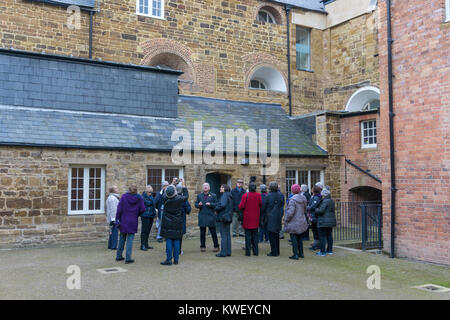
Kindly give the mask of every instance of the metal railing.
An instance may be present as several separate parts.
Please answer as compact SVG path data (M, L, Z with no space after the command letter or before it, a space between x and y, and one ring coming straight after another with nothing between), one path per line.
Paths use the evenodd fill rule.
M379 201L353 202L346 202L336 201L335 210L337 224L333 231L333 239L336 241L347 241L360 244L362 250L378 248L376 249L382 249L383 245L382 238L382 203Z

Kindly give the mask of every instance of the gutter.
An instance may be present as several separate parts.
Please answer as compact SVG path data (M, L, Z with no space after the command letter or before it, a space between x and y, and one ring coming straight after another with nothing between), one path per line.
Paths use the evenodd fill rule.
M386 0L387 12L387 36L388 58L388 65L389 107L389 127L390 149L390 157L391 189L391 225L390 258L395 258L395 229L396 207L396 196L397 188L396 190L395 171L395 156L394 133L394 117L395 115L393 111L393 85L392 62L392 46L393 40L392 41L391 19L391 0Z

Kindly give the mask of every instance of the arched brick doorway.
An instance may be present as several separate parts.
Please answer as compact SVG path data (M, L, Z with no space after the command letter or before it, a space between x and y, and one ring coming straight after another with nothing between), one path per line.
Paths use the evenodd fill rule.
M379 189L368 186L358 186L360 187L351 188L349 193L350 201L358 201L358 202L362 201L366 202L381 201L382 199L382 193Z

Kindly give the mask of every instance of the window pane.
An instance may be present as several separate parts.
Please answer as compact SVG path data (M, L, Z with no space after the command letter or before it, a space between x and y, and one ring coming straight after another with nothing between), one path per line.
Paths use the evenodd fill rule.
M161 191L162 177L162 169L148 169L147 176L147 184L148 184L152 186L155 193L159 192Z
M171 183L173 178L175 177L179 177L179 169L165 169L165 180Z
M310 68L310 30L305 28L297 27L296 30L296 55L297 69L304 69L309 70Z
M298 183L299 185L304 184L308 185L308 171L299 171L298 176Z
M292 185L296 183L296 170L286 170L286 196L287 196L291 193L291 189Z
M314 185L318 182L321 182L320 171L311 171L311 184Z

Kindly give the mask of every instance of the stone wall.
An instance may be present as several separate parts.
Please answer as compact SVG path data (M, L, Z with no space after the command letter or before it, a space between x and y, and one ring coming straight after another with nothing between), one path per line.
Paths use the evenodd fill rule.
M142 192L146 186L147 166L171 167L170 153L125 152L21 147L0 147L0 247L38 246L56 244L104 241L107 237L107 228L105 214L87 215L68 215L68 174L70 165L98 165L106 168L106 188L114 184L118 185L121 192L125 192L130 184L134 183L138 185L138 192ZM243 178L247 186L251 175L257 176L257 184L263 183L259 165L186 165L184 169L184 175L191 196L190 200L192 205L196 194L201 192L201 187L207 173L218 172L231 175L233 186L238 178ZM281 183L281 190L285 190L285 175L286 167L295 168L326 168L328 164L326 158L281 158L278 175L267 176L267 182L276 181ZM196 235L198 231L197 224L197 210L193 208L193 212L187 219L188 235Z
M93 58L126 63L141 64L164 63L183 70L185 74L180 78L186 81L180 84L181 93L228 99L280 103L288 110L288 93L248 89L249 71L263 65L275 68L287 79L286 38L286 21L282 7L273 3L254 0L205 1L165 0L165 20L136 15L136 0L105 0L100 3L100 12L95 14L93 29ZM324 109L339 110L358 83L367 82L377 86L376 32L375 13L369 13L327 30L311 29L311 72L296 70L296 25L291 23L291 66L293 114L301 114ZM81 13L81 28L71 30L66 26L69 15L64 8L20 0L2 0L0 16L0 47L77 56L88 57L89 29L88 13ZM280 15L279 24L266 24L255 20L257 10L262 4L273 7ZM177 56L172 63L160 54ZM294 12L303 12L294 8Z

